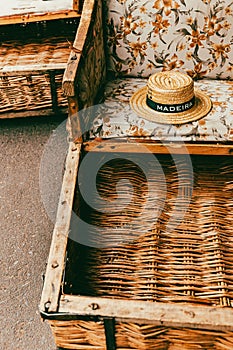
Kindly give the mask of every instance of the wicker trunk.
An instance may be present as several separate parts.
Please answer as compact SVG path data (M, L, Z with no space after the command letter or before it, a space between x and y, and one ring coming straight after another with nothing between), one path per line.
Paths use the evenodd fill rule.
M114 112L118 105L128 106L129 90L125 91L124 76L116 93L108 93L108 98L120 95L120 103L111 109L101 109L108 114L99 113L95 119L91 120L89 107L100 97L105 83L108 57L105 50L106 29L103 20L102 0L89 0L84 2L82 14L77 34L63 80L64 91L68 99L70 127L73 139L69 146L60 198L41 300L40 311L43 318L49 320L57 345L60 349L85 350L145 350L208 349L229 350L233 348L233 300L232 265L233 183L232 105L232 81L224 82L229 87L219 101L214 96L215 88L211 87L213 101L212 120L205 117L199 122L187 125L188 131L185 138L177 125L172 139L161 138L160 127L155 128L155 134L143 134L145 121L141 119L138 123L127 114L121 125ZM116 55L120 38L125 43L123 34L117 32L122 26L115 27L110 19L108 25L112 55L120 67L128 63ZM127 2L129 9L137 9L138 1ZM126 17L131 31L131 16L124 12L121 19ZM129 77L127 86L135 87L135 78ZM84 184L92 204L88 202L82 189ZM96 179L96 187L91 187L90 175ZM103 164L95 174L93 164ZM176 0L181 7L187 2ZM91 125L88 130L85 124L86 120ZM142 5L140 11L146 11ZM101 127L106 129L101 134ZM129 46L125 52L130 52Z
M43 308L42 317L48 318L58 347L64 349L179 349L231 349L233 345L233 310L232 259L233 241L231 236L233 220L232 182L233 178L233 158L228 156L191 156L193 175L193 188L189 206L181 222L177 224L169 220L176 211L175 207L183 206L182 198L178 199L178 184L177 161L185 172L187 156L181 155L176 156L176 165L170 155L154 155L161 165L166 178L166 190L163 186L163 179L155 174L150 180L153 184L151 198L155 198L149 207L143 207L147 192L146 179L139 169L126 160L128 154L119 152L114 160L105 164L98 173L97 188L105 205L101 206L101 213L88 207L80 194L79 186L76 182L78 166L83 167L79 157L85 160L85 155L80 154L78 145L71 145L68 155L58 214L52 245L41 308ZM130 187L129 182L133 188L133 198L126 208L114 201L119 194L126 202ZM73 217L74 213L84 222L88 223L92 235L87 238L79 222ZM166 199L159 217L155 222L153 205L160 206L163 196L166 191ZM101 228L103 242L110 242L109 246L102 245L95 231L96 227ZM118 228L117 233L124 237L120 243L114 244L114 229ZM123 179L129 180L120 188L116 194L116 183ZM98 197L93 199L94 204L101 200ZM123 228L127 227L128 237ZM102 153L103 158L107 155Z

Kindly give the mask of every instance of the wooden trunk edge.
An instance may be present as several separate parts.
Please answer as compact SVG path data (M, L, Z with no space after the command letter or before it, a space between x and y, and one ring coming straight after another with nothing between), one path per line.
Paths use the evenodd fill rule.
M50 250L46 271L44 284L39 308L41 312L56 312L58 307L60 291L64 267L65 261L65 255L68 236L69 232L70 218L71 218L75 184L76 184L77 170L79 162L80 150L81 147L70 143L65 167L65 171L58 206L56 223L54 228Z
M82 143L85 151L92 152L107 152L140 153L148 153L148 152L164 154L176 154L211 155L224 155L233 156L233 142L219 144L203 143L196 143L174 142L166 142L162 143L157 141L151 140L151 141L140 139L135 139L130 137L126 139L110 140L94 140Z
M63 80L63 85L62 83L64 94L67 96L75 96L75 82L80 61L83 50L85 45L89 27L91 23L92 15L94 7L96 0L85 0L83 6L82 12L79 25L70 55L64 75Z
M114 318L118 321L153 324L168 326L184 327L199 328L217 330L233 330L233 309L230 307L225 308L204 306L200 305L188 305L184 303L173 303L153 302L129 300L104 298L105 297L89 297L69 295L62 295L60 300L59 313L64 315L83 316L100 319L109 318Z

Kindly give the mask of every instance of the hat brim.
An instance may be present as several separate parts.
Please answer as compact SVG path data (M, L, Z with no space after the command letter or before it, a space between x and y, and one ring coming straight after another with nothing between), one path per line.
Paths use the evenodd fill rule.
M139 116L143 116L147 120L163 124L182 124L190 122L195 121L207 115L211 109L212 105L210 98L206 94L199 90L195 89L194 88L195 100L194 106L191 109L177 113L164 113L155 111L147 105L146 101L147 93L147 87L145 86L134 93L130 100L131 107Z

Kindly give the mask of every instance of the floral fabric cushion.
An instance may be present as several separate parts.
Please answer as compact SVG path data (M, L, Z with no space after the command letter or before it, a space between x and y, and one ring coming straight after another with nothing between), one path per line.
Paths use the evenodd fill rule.
M233 79L233 0L109 0L105 0L107 12L107 32L109 55L109 69L115 72L136 77L147 77L158 70L170 70L174 68L187 73L195 79L206 77L210 78Z
M197 121L175 126L155 123L138 116L130 107L129 100L133 93L138 89L146 85L147 80L140 78L126 78L122 80L118 79L108 83L105 92L105 102L97 107L94 114L94 119L89 126L88 130L90 130L88 137L92 139L97 137L106 139L111 138L138 137L142 137L159 141L190 141L213 142L233 141L233 81L223 81L204 79L195 83L195 86L209 95L212 101L213 106L211 112L205 117Z

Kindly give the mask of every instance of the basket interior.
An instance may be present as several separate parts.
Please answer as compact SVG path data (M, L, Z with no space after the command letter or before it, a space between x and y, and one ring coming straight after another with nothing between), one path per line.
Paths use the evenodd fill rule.
M77 294L87 296L98 296L151 301L185 302L215 306L233 306L233 254L233 239L232 235L233 219L233 158L213 156L190 156L139 155L132 158L132 155L115 155L112 160L102 153L101 165L96 173L96 193L92 192L91 205L83 194L83 183L91 181L87 172L82 176L82 161L80 167L80 176L77 182L73 210L82 221L88 223L88 233L77 230L76 219L71 225L71 234L68 244L63 289L64 294Z

